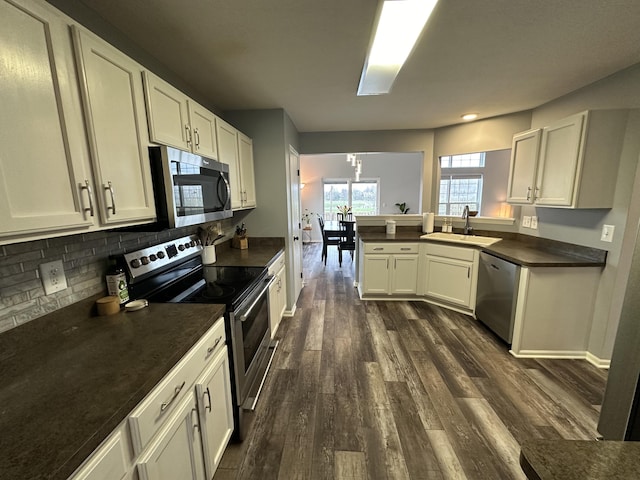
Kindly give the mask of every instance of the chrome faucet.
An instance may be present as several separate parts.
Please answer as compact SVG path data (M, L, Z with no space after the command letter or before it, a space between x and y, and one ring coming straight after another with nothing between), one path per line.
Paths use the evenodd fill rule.
M465 205L462 216L465 220L465 224L464 229L463 231L464 235L469 235L473 234L473 229L470 225L469 220L469 206Z

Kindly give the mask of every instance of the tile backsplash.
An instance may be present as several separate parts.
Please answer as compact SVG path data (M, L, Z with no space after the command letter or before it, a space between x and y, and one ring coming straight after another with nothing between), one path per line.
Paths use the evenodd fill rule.
M197 232L197 227L186 227L178 229L171 229L158 232L123 232L107 231L52 238L0 246L0 332L2 332L93 295L106 292L105 274L107 269L109 256L122 254L191 234ZM63 261L64 271L69 287L46 297L38 270L40 264L60 259ZM233 231L233 219L226 219L223 223L223 232Z

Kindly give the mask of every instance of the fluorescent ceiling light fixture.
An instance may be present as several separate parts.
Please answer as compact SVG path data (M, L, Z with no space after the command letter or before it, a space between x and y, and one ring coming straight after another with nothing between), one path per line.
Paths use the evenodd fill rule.
M466 121L470 121L475 119L479 116L478 115L477 113L469 113L462 115L462 117L461 118Z
M375 30L375 34L361 76L357 92L357 96L385 94L389 92L399 72L412 50L436 4L438 0L384 0Z

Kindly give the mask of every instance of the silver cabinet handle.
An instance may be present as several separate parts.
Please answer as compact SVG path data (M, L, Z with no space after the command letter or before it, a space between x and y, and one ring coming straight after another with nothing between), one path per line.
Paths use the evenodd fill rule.
M198 422L198 414L197 409L193 408L191 412L191 417L193 430L196 431L196 430L200 432L200 426ZM194 424L193 420L193 416L194 412L196 415L196 420Z
M527 187L527 192L526 199L528 202L531 198L531 187L529 187L531 186Z
M199 133L198 129L196 128L193 130L195 142L195 148L198 149L200 148Z
M221 341L222 339L222 335L215 340L214 345L208 348L207 351L207 356L208 356L215 351L215 350Z
M470 278L470 267L467 267L468 273L468 278Z
M106 186L105 184L104 189L109 191L111 200L111 206L107 206L107 210L112 210L112 214L116 216L116 208L115 197L113 188L112 183L111 181L108 181Z
M174 388L174 392L171 398L167 401L162 403L161 406L161 412L164 412L169 406L178 396L181 391L185 385L185 381L183 381L181 385Z
M376 247L372 249L375 251L380 251L384 250L384 247Z
M85 178L85 184L79 184L80 191L81 190L87 190L88 197L89 203L89 207L82 210L85 212L89 212L89 215L93 218L94 214L93 196L89 181Z
M388 271L389 267L389 258L387 258L386 263L386 268Z
M540 188L536 186L534 193L534 200L540 197Z
M207 395L208 399L208 406L205 406L205 410L208 410L210 413L212 410L212 405L210 391L208 386L206 390L204 393ZM204 395L203 396L204 398Z
M192 138L191 129L189 125L185 125L186 141L187 145L190 146L191 146L192 142Z
M403 251L408 251L412 249L409 247L401 247L400 250Z

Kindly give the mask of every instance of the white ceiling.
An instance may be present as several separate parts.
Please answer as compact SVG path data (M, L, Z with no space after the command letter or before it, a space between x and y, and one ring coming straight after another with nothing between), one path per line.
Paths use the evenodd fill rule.
M431 128L458 123L463 112L478 112L482 118L530 109L640 62L640 0L440 0L419 43L404 66L389 96L359 97L355 95L377 8L375 0L80 0L183 79L204 98L221 110L285 108L300 132Z

